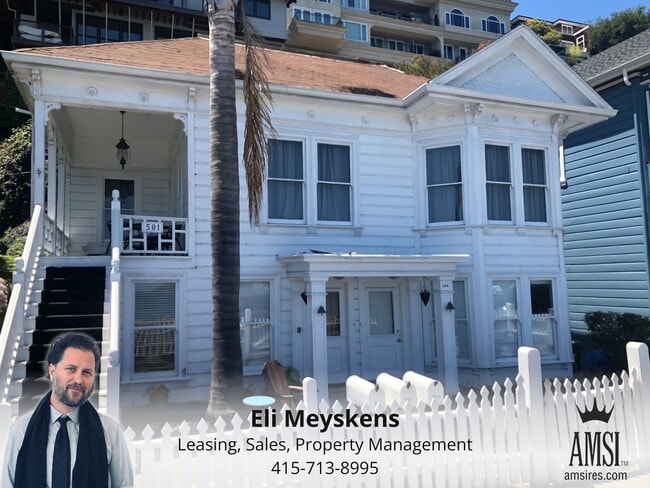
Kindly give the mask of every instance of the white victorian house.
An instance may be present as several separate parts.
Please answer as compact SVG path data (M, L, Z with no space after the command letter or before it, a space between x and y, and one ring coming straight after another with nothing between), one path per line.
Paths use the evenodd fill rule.
M274 98L272 118L277 134L269 143L268 178L261 225L252 229L247 218L244 173L241 188L241 331L246 375L258 375L268 357L317 379L321 395L327 395L327 386L355 373L371 380L381 371L398 375L410 369L440 378L451 393L461 384L479 384L515 373L517 346L530 345L540 348L546 375L570 376L572 360L562 239L560 146L567 133L610 117L614 110L528 29L521 26L431 81L384 67L268 49L271 68L268 75ZM81 328L103 340L105 356L100 402L120 396L123 404L142 402L147 385L167 385L171 401L206 399L210 378L211 336L208 111L208 41L199 37L176 40L33 49L2 53L34 117L32 234L17 277L25 276L14 313L2 331L3 399L13 401L26 394L29 374L50 337L65 326ZM93 275L101 290L85 302L101 302L96 332L90 329L91 306L78 304L66 311L62 304L83 301ZM116 142L123 137L131 148L123 169L116 159ZM238 105L240 134L243 130L244 102ZM244 68L238 46L238 71Z

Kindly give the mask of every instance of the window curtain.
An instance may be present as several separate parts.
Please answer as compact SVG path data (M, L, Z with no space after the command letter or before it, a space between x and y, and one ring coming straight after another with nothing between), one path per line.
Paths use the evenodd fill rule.
M269 140L268 190L268 218L276 219L303 220L303 164L302 143L294 141Z
M529 222L547 222L545 195L546 191L545 172L544 151L531 149L522 149L523 178L524 188L524 200L525 220Z
M318 144L318 185L317 192L318 220L325 221L337 221L350 222L350 183L351 179L350 168L350 148L345 146Z
M463 220L461 163L459 146L430 149L426 151L428 196L428 202L429 222L431 223Z
M487 182L486 187L487 212L488 220L492 220L511 221L511 195L509 153L509 148L506 146L501 146L485 145L486 177Z

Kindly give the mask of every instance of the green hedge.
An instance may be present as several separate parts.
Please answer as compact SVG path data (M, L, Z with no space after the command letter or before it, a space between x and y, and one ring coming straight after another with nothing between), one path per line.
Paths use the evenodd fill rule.
M610 360L612 365L616 370L627 369L626 351L625 346L629 341L644 342L650 346L650 318L641 315L630 313L602 312L587 312L584 319L587 326L591 332L594 345L600 349Z

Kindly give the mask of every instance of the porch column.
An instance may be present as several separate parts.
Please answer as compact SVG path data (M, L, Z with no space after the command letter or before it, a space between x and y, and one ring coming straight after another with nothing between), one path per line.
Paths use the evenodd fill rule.
M47 174L48 178L47 183L47 216L53 221L55 221L57 209L57 199L56 194L57 188L56 184L57 178L57 158L58 160L56 133L52 125L48 124L47 129L48 151Z
M45 170L44 166L45 152L46 109L45 102L41 100L35 100L34 105L32 139L32 164L31 187L31 209L36 205L44 206L45 194Z
M452 394L458 392L458 375L457 350L455 332L455 313L449 304L453 304L453 282L451 277L434 278L434 292L433 297L435 310L438 364L439 373L445 389L445 393Z
M327 346L326 313L318 313L319 309L322 311L326 310L326 287L327 277L310 277L307 283L308 301L309 339L309 368L311 371L311 375L317 382L317 388L318 402L322 399L328 400L328 369Z

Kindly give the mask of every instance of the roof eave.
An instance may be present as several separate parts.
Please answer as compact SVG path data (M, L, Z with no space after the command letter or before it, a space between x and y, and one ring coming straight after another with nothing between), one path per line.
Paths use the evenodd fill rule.
M649 67L650 67L650 52L649 52L638 57L618 65L614 66L603 72L593 77L585 79L593 87L599 86L618 78L623 78L623 70L626 70L630 74L634 71Z

